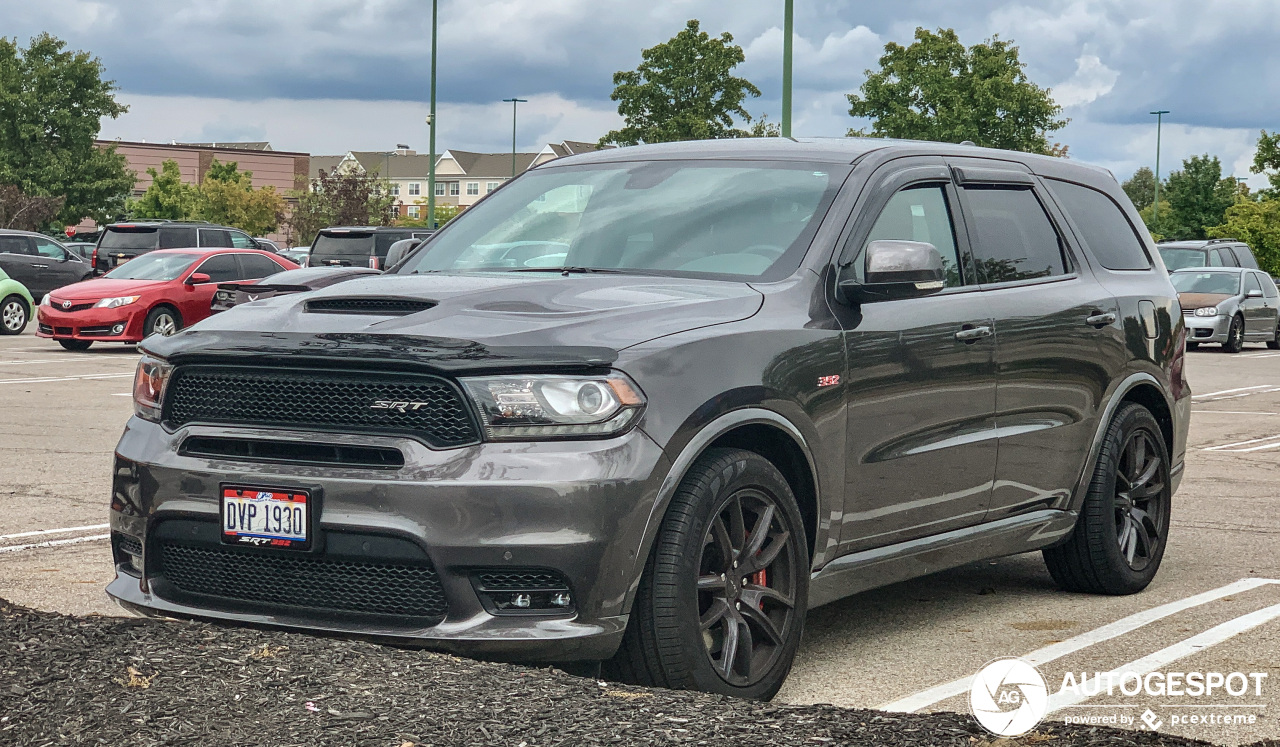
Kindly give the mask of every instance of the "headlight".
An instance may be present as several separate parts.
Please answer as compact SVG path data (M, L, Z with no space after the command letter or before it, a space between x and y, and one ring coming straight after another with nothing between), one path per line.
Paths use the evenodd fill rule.
M1198 317L1212 317L1218 315L1218 309L1215 307L1203 307L1195 309L1194 315Z
M532 440L548 438L605 437L622 433L634 423L646 401L638 388L624 374L614 373L604 377L582 377L543 375L464 378L460 381L478 406L488 440Z
M124 297L104 298L94 304L94 308L115 308L134 303L141 296L128 296Z
M50 293L46 293L43 297L40 303L41 306L52 306L51 295Z
M144 355L139 361L135 376L133 395L136 414L141 418L155 422L160 422L164 391L172 372L172 366L164 360Z

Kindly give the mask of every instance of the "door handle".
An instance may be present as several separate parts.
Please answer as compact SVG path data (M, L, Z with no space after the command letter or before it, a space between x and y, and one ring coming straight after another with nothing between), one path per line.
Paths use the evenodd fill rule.
M33 264L32 267L38 269L48 269L50 265L40 264Z
M963 329L955 333L955 340L962 341L968 343L976 342L979 339L991 336L993 333L990 326L971 326Z
M1116 321L1117 315L1112 312L1092 314L1086 318L1085 322L1089 325L1098 328L1112 324Z

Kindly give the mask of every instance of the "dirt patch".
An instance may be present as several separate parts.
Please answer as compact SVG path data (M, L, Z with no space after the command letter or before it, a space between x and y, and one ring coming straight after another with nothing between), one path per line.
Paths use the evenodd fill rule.
M1051 726L1020 740L993 740L969 716L954 714L905 715L823 706L778 706L697 693L642 689L571 676L559 671L476 661L358 641L186 622L94 617L76 618L26 609L0 602L0 744L259 745L502 745L532 747L544 745L902 745L1047 745L1051 747L1206 744L1174 737L1101 728Z
M1039 620L1035 621L1029 621L1009 623L1010 627L1024 631L1051 631L1072 629L1079 625L1077 621L1061 620Z

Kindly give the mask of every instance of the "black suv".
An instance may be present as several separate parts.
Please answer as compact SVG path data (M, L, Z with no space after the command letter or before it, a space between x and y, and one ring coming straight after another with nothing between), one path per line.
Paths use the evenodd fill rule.
M23 284L38 303L45 294L57 289L89 278L93 274L90 265L76 253L68 249L59 242L39 233L5 229L0 229L0 269L13 279Z
M1168 271L1172 272L1183 268L1206 267L1239 267L1258 270L1258 264L1250 248L1244 243L1232 238L1219 239L1174 241L1163 241L1158 244L1159 252Z
M416 229L389 227L357 226L327 228L321 230L313 241L306 265L311 267L330 266L347 266L383 269L389 266L386 260L391 246L398 241L415 238L425 238L433 233L432 229Z
M1128 595L1148 586L1165 553L1172 497L1183 475L1191 394L1183 375L1185 329L1173 287L1135 211L1109 173L1063 159L959 146L870 139L750 139L640 146L559 159L527 172L444 227L391 274L237 307L172 337L145 340L135 387L136 411L116 449L111 524L117 576L107 591L131 610L408 639L446 650L530 660L604 660L607 674L627 681L764 698L776 693L791 666L808 609L860 591L988 557L1041 550L1055 581L1070 591Z
M157 249L186 248L226 248L257 249L261 248L253 238L239 229L202 222L144 221L111 224L104 227L92 255L91 262L96 272L105 272L131 259Z

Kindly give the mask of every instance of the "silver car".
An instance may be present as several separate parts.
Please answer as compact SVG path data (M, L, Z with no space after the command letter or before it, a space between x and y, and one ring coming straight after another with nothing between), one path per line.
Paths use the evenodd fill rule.
M1218 343L1229 353L1239 352L1245 342L1265 342L1270 349L1280 349L1280 293L1271 277L1263 272L1246 268L1228 267L1211 268L1199 267L1180 269L1169 274L1177 293L1188 333L1187 343L1190 349L1204 343Z

